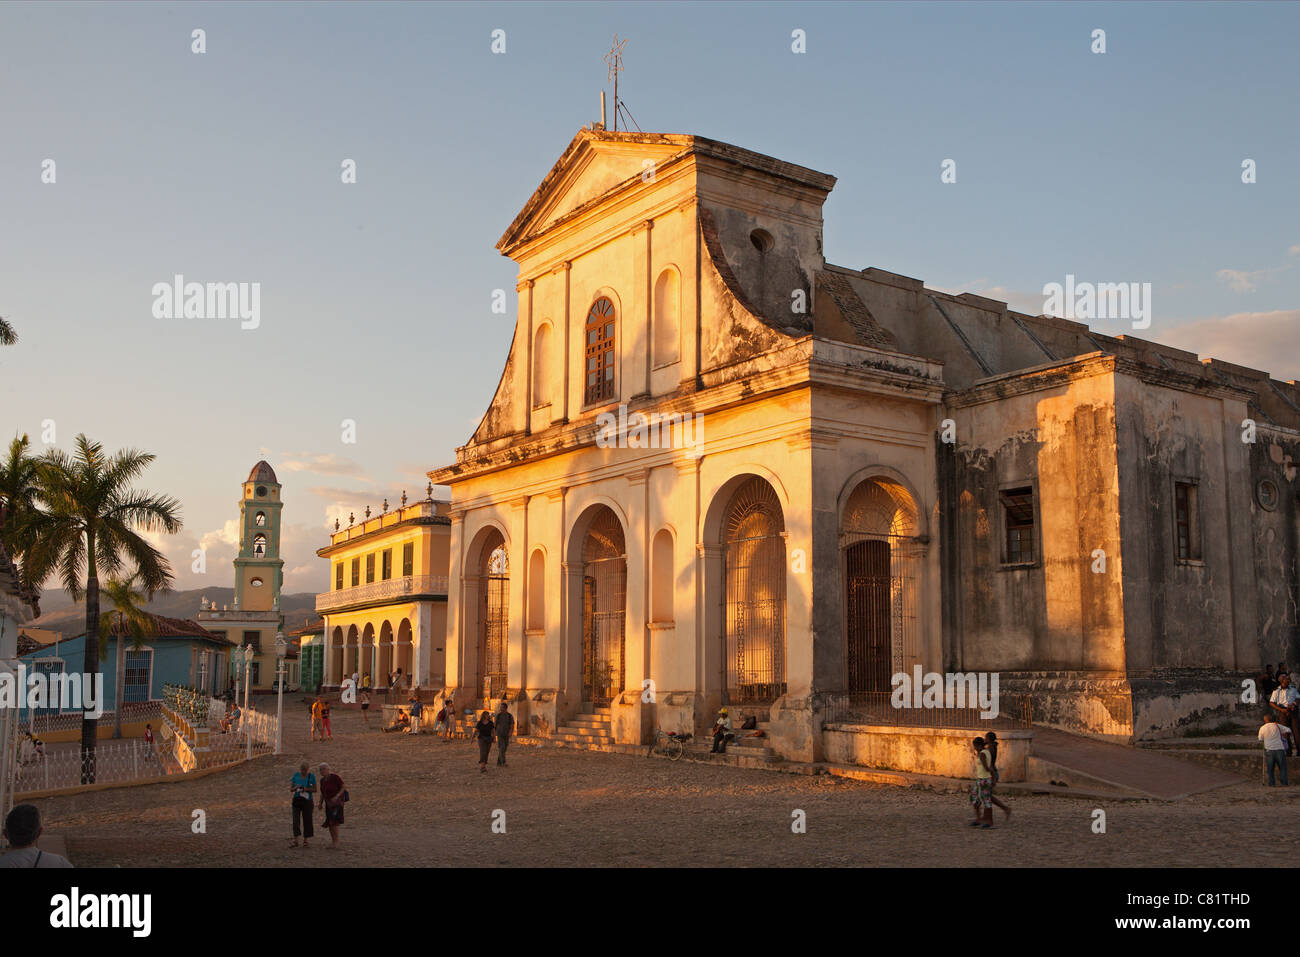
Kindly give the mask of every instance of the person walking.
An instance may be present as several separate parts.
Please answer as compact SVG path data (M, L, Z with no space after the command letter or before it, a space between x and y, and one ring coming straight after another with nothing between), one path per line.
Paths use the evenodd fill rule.
M303 837L302 846L306 847L310 838L314 835L312 816L317 782L315 776L310 772L308 763L304 761L297 772L292 776L290 786L292 794L292 827L293 839L291 847L299 847L299 836Z
M454 738L457 722L457 717L451 696L448 695L444 697L444 706L446 714L446 722L444 728L444 743L450 741Z
M361 686L362 691L368 694L370 693L372 686L372 679L370 673L366 672L362 677Z
M991 773L990 798L993 805L1003 810L1005 815L1004 820L1008 820L1011 815L1011 809L995 796L996 787L999 781L1000 777L997 767L998 743L996 732L990 731L985 734L985 746L988 754Z
M321 697L320 702L321 706L320 715L324 736L322 740L332 740L332 733L330 721L330 706L327 700Z
M488 757L495 732L495 727L491 713L487 710L483 710L475 728L475 735L479 749L479 764L481 772L486 773Z
M970 802L975 817L968 826L986 828L992 828L992 771L983 737L976 737L972 743L976 758L976 769L975 778L970 787Z
M368 712L370 705L370 696L369 691L364 689L361 693L360 704L363 717L363 724L368 727Z
M407 733L414 735L419 734L420 724L423 708L417 692L413 691L408 701L411 723Z
M342 779L336 774L332 772L328 764L323 763L319 766L320 776L320 807L325 810L324 826L328 828L332 841L330 848L335 849L339 848L338 827L344 823L344 805L348 798Z
M498 753L497 764L503 767L507 765L506 754L515 725L515 719L508 709L504 699L500 704L494 727L496 733Z
M1282 786L1289 786L1287 756L1289 748L1287 743L1292 731L1281 722L1276 714L1269 714L1258 733L1258 740L1263 741L1267 779L1267 786L1271 787L1275 786L1275 768L1280 769L1280 778Z
M1282 671L1278 679L1279 685L1273 692L1269 699L1270 713L1276 714L1279 722L1287 726L1291 733L1289 749L1293 753L1300 744L1300 729L1297 725L1297 707L1300 702L1300 693L1291 685L1289 672Z
M322 699L318 692L316 697L311 704L310 710L311 732L311 740L316 741L319 737L323 740L324 734L321 719Z

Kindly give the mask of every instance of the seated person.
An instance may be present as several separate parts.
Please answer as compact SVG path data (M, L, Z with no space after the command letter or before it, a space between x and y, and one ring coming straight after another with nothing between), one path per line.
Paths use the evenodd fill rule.
M240 709L238 705L228 704L226 713L221 722L221 729L222 733L229 733L238 723L241 713Z
M386 732L401 732L409 730L410 726L410 715L403 709L399 709L398 713L393 723L382 729Z

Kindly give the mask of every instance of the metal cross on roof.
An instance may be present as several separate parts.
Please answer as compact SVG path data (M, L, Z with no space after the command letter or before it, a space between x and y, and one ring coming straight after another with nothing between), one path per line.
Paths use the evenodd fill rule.
M627 40L620 40L615 32L613 38L611 50L603 59L608 65L607 80L612 80L614 85L613 109L614 129L617 130L619 105L618 90L618 74L623 70L622 59L622 52Z

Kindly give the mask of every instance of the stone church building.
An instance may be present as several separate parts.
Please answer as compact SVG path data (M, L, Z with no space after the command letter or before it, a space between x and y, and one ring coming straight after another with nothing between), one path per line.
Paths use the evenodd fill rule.
M580 131L497 244L519 267L516 334L490 408L454 463L428 474L452 490L446 681L460 708L505 697L523 729L547 735L581 712L607 709L613 738L643 743L656 728L704 731L720 705L764 714L775 751L791 760L818 760L827 701L889 691L894 672L997 672L1002 692L1031 697L1036 721L1122 740L1155 734L1240 696L1242 676L1296 653L1300 389L1259 372L1126 336L1110 338L1074 321L1016 313L997 300L939 292L900 274L830 265L823 256L822 211L835 177L704 137L605 131L598 126Z

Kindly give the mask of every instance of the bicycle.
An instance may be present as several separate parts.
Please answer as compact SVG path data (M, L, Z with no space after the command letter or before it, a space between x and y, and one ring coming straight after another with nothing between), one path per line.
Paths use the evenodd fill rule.
M666 732L661 729L656 729L654 740L647 753L647 758L656 753L664 754L669 760L674 761L679 760L684 752L684 743L692 738L691 734L675 732Z

